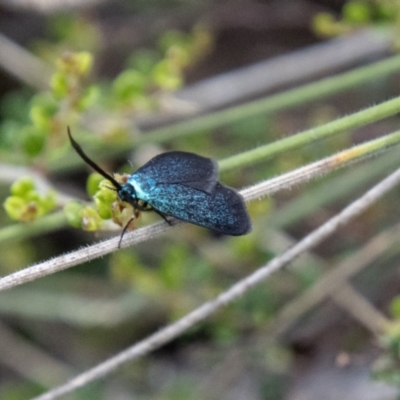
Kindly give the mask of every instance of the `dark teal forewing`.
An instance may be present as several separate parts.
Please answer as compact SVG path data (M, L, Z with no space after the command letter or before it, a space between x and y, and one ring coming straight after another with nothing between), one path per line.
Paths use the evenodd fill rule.
M210 193L215 189L218 177L218 166L215 160L186 152L174 151L161 154L155 157L135 172L132 176L137 182L144 182L147 180L162 184L178 184Z
M152 197L149 201L152 207L162 213L197 225L202 226L227 235L243 235L251 231L251 224L244 201L241 195L231 188L224 186L217 182L212 194L186 186L178 184L159 184L152 193Z

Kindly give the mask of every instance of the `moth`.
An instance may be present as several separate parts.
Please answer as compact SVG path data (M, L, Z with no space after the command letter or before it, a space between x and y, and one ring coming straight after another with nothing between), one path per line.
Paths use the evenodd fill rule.
M216 161L193 153L178 151L165 152L153 158L141 167L129 177L125 183L120 183L112 176L103 170L85 154L81 147L73 138L68 127L68 135L72 146L81 158L96 171L111 182L121 200L131 205L136 211L153 211L160 215L167 223L171 224L170 216L223 234L235 236L245 235L251 231L251 222L242 196L234 189L224 185L218 181L218 165ZM120 242L130 222L122 230Z

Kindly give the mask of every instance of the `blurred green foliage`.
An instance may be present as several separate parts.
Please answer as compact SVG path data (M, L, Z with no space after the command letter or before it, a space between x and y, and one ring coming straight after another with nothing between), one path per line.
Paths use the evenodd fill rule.
M316 33L322 36L333 36L342 35L363 27L370 26L379 28L390 27L390 28L399 27L400 17L400 5L397 1L389 0L350 0L345 3L342 9L340 18L336 19L332 14L326 13L321 13L316 16L313 22L313 27ZM395 32L395 41L398 42L397 35Z
M70 125L74 136L89 150L108 151L123 144L127 149L140 135L126 122L144 114L163 112L163 97L183 86L185 70L207 53L212 43L211 33L202 27L195 28L191 33L166 32L152 49L141 49L127 59L126 66L114 79L108 81L97 76L97 54L100 37L96 28L84 19L65 15L50 18L49 39L35 42L32 46L41 57L55 64L55 72L51 78L49 91L39 93L23 90L7 94L0 105L0 157L11 164L23 164L38 167L45 173L50 171L50 162L57 162L71 153L65 129ZM35 282L38 291L52 290L71 294L71 299L63 307L71 307L77 294L84 294L88 303L95 299L114 300L115 292L143 296L146 304L132 314L124 311L138 306L130 297L128 306L120 300L119 307L102 305L107 320L107 312L125 316L127 321L112 327L112 322L92 331L89 327L68 331L73 324L70 320L63 321L59 330L55 322L50 329L38 321L23 327L25 336L35 338L42 331L59 334L62 349L68 342L67 360L100 358L152 332L169 321L175 320L216 295L275 256L267 231L282 228L277 221L271 222L267 216L274 208L274 200L267 199L249 204L250 213L257 222L254 234L239 238L220 237L200 228L186 226L172 231L168 238L157 238L136 248L119 251L88 266L81 267L75 277L71 271L55 276L53 281ZM317 281L322 273L318 266L306 262L296 273L283 273L251 291L243 299L228 307L182 338L182 348L189 353L186 360L179 351L175 353L185 367L194 360L201 360L197 368L203 372L218 367L225 371L233 367L251 371L255 365L263 376L262 398L275 400L284 390L279 376L287 371L292 361L291 349L271 345L265 341L268 323L273 321L283 304ZM71 226L94 232L125 225L133 215L135 226L140 222L130 206L120 202L110 184L98 174L90 174L85 187L91 202L74 199L62 205L56 192L43 193L38 191L32 180L24 178L14 183L4 205L9 217L19 221L31 221L62 207ZM205 135L192 136L190 141L181 141L172 145L182 150L203 152L216 147L221 158L279 138L287 134L280 119L259 114ZM159 378L166 373L156 374L154 365L164 354L158 354L129 371L146 398L204 398L204 388L194 387L190 375L176 374L165 378L168 384L160 384ZM384 23L397 18L396 9L382 7L385 2L366 1L349 1L343 11L343 19L338 23L330 16L319 16L316 22L321 33L335 35L366 24ZM285 171L336 149L339 143L326 141L308 147L303 154L296 153L284 154L252 171L235 171L224 176L224 182L237 186ZM398 385L398 332L394 329L386 339L389 360L382 372ZM38 250L33 244L28 257L18 242L4 250L2 260L11 272L12 259L23 258L22 264ZM30 397L35 390L12 386L1 389L1 398L8 400ZM318 104L316 112L311 111L311 126L333 119L334 111ZM47 238L52 251L64 252L68 246L77 246L72 234L57 247ZM140 1L131 4L134 9L151 8L154 2ZM246 351L247 356L239 357L234 364L228 358L239 349ZM315 226L313 208L310 226L293 234L299 236ZM147 222L157 217L143 213L139 217ZM290 195L283 194L285 205L290 205ZM55 255L41 251L40 258ZM91 397L100 398L95 387ZM75 313L93 312L76 308ZM123 183L126 175L115 175ZM87 339L83 346L79 341L83 335ZM312 182L309 187L318 189L318 185ZM340 139L348 144L349 136ZM191 346L192 337L196 337L195 345ZM123 383L132 381L130 375Z
M91 75L95 61L96 47L93 43L82 47L82 37L89 37L84 28L87 24L89 32L91 25L70 16L55 17L54 27L57 43L41 41L35 45L40 49L52 49L51 64L55 64L56 70L50 80L50 91L30 94L25 91L15 92L5 95L0 106L0 115L2 119L0 126L0 150L7 156L6 150L13 149L24 160L30 163L32 158L39 157L45 159L52 156L56 159L60 154L53 155L54 150L60 148L60 143L66 142L65 129L69 124L75 133L75 127L80 126L90 112L103 113L105 130L101 134L110 138L123 134L126 142L128 135L125 118L129 117L134 118L140 112L152 112L162 109L163 94L176 90L183 85L183 75L186 68L194 63L206 53L212 44L211 36L205 28L198 27L188 34L175 31L167 32L159 41L158 49L137 51L127 62L127 67L111 82L96 81L96 77Z
M396 387L399 391L400 396L400 333L399 306L400 300L397 296L392 302L391 306L393 315L395 319L391 322L380 339L380 343L382 350L382 352L377 360L375 361L373 374L374 378L388 383Z
M16 160L26 164L40 165L42 169L71 151L66 134L66 127L70 126L74 136L89 146L109 147L122 143L131 143L132 137L125 123L125 117L134 118L144 112L155 112L162 109L162 96L182 86L185 69L200 59L212 45L212 38L206 29L198 27L188 34L175 31L164 33L155 49L140 50L127 60L127 67L110 82L101 81L93 75L95 64L95 29L86 28L92 52L74 44L83 20L72 21L64 16L54 22L53 42L37 42L34 46L47 56L62 51L55 64L56 70L50 80L50 90L42 93L16 92L6 96L1 105L3 119L0 130L8 133L0 143L0 149L8 158L13 151L12 162ZM240 278L246 272L236 268L257 259L264 260L263 254L254 252L255 240L253 236L242 238L215 238L202 229L189 230L189 235L180 233L167 243L151 244L151 251L144 244L138 252L126 250L111 254L109 261L109 272L112 283L145 296L160 306L167 320L175 320L203 302L218 294L234 279ZM89 174L86 186L87 192L92 201L86 202L75 199L64 204L58 203L56 193L43 194L36 189L32 181L21 180L14 184L4 206L9 216L22 222L31 221L62 206L69 223L73 227L89 231L109 229L111 222L123 228L133 215L136 225L140 214L135 214L131 206L120 201L110 183L98 174ZM274 290L262 288L241 306L227 309L220 321L211 321L206 330L211 337L225 343L232 342L242 330L241 322L245 322L246 329L253 324L262 324L263 318L271 316L274 308L265 306L273 297ZM241 138L246 134L246 148L250 139L262 138L265 127L265 118L253 118L251 122L252 130L247 123L238 128L230 151L242 148ZM182 150L206 149L220 143L220 135L199 138L193 138L191 144L179 143ZM104 117L99 132L104 139L97 141L83 126L93 112ZM258 213L264 213L268 202L259 202L253 206ZM234 184L242 179L238 176L226 178ZM128 176L115 174L115 179L124 182ZM72 47L79 51L63 51ZM154 218L143 214L142 219ZM205 248L204 253L198 253L200 248Z
M110 128L103 133L112 146L113 141L117 144L121 139L121 134L128 141L128 129L124 121L129 115L132 119L139 112L160 110L163 93L175 90L183 84L183 75L185 68L196 61L211 45L211 36L204 28L196 28L189 34L174 31L168 32L159 40L158 50L137 52L128 62L128 67L109 83L89 83L94 61L92 54L86 51L72 52L64 52L56 61L56 70L50 80L50 91L34 94L29 100L29 106L22 108L25 113L21 112L20 105L25 103L26 93L14 93L3 100L1 111L5 117L0 127L0 132L7 132L0 144L6 156L13 150L26 162L47 164L49 159L56 160L64 154L67 147L59 145L66 142L66 127L71 125L73 133L83 121L89 112L104 113L105 120L114 121L109 124L105 121L103 125ZM96 206L84 205L78 206L77 202L65 205L64 209L68 220L72 226L95 232L105 226L104 221L110 220L123 227L132 216L132 208L118 200L115 191L109 190L110 184L101 186L98 178L91 177L88 182L88 192L93 197ZM24 200L14 195L6 200L5 208L10 217L22 221L31 221L54 208L56 204L46 205L41 195L32 189L30 198ZM62 16L56 19L52 28L54 35L58 39L57 46L49 46L58 49L79 42L77 32L82 32L83 21ZM32 200L33 193L42 202L35 205L38 210L27 211L28 201ZM93 31L89 27L82 33ZM48 45L42 43L45 49Z

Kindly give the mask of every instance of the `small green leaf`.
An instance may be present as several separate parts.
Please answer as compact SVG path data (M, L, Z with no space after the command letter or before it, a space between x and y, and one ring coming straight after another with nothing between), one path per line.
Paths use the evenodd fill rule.
M96 103L100 96L100 90L98 86L92 85L85 89L79 100L77 104L77 107L78 111L84 111L91 106Z
M58 104L53 97L48 94L39 94L32 99L30 113L29 115L31 120L36 128L45 131L49 130L50 124L54 116L58 110Z
M371 19L371 10L369 6L365 3L360 1L353 1L345 4L343 8L343 16L345 20L350 22L357 23L363 23L361 24L368 23Z
M145 93L147 82L146 77L140 72L136 70L128 70L123 72L118 76L114 82L113 86L113 90L115 95L119 101L126 102L132 101L137 97L141 96Z
M29 157L34 157L41 153L44 147L47 136L45 132L33 126L27 126L22 130L21 135L21 144L24 151Z
M152 69L155 64L159 59L159 55L155 51L151 50L137 50L134 54L128 61L128 66L132 69L136 70L145 75L147 75Z
M68 78L65 73L60 72L56 72L51 78L50 82L50 86L55 96L56 97L61 99L66 97L68 95L69 87L68 82Z
M391 302L390 305L390 309L391 313L396 319L400 319L400 296L396 296Z

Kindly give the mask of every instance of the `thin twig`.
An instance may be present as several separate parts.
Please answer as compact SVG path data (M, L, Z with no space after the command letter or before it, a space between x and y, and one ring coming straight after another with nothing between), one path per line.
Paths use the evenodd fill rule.
M340 152L334 155L269 180L260 183L240 191L246 202L277 192L278 190L287 189L301 182L304 182L328 172L336 169L356 160L360 160L370 156L367 150L375 147L378 142L382 141L391 143L390 137L397 137L400 133L396 132L386 136ZM119 238L112 238L73 252L55 258L35 265L9 275L0 279L0 291L14 287L71 267L87 262L115 251L118 248ZM164 233L172 227L164 222L158 222L125 235L124 239L121 244L121 248L129 247L153 238ZM182 224L182 221L174 220L174 226Z
M328 72L334 71L359 62L374 55L383 55L388 49L391 41L389 31L379 36L374 30L365 30L339 39L335 39L311 46L263 61L204 80L189 86L177 93L177 97L195 104L201 111L220 108L247 98L271 91L277 88L305 81Z
M74 373L73 369L66 364L56 359L33 345L25 338L14 332L4 324L0 323L0 363L17 372L21 375L28 379L43 385L54 385L57 381L69 379ZM46 369L37 368L38 365L47 365ZM51 369L51 374L47 373Z
M344 260L330 271L325 273L313 286L287 304L280 311L277 317L271 322L269 331L271 336L276 337L289 329L299 317L306 313L331 296L336 300L335 293L340 293L340 289L344 282L352 278L364 268L368 266L391 248L398 246L400 239L400 223L390 229L381 233L373 238L361 249L348 258Z
M348 283L343 283L340 290L334 293L333 296L335 303L339 305L378 337L384 332L385 327L389 327L390 320L382 313L373 306L364 296L359 293Z
M304 238L290 249L247 277L241 280L216 298L204 304L184 317L113 357L76 377L67 383L36 398L33 400L52 400L86 385L90 382L101 378L113 371L124 363L143 356L176 338L199 322L210 316L222 307L231 303L242 296L253 287L266 279L274 272L278 270L304 252L309 250L319 244L342 226L359 215L390 190L400 183L400 168L367 192L361 197L348 206L341 212Z
M49 85L48 83L53 71L49 65L48 65L16 43L12 41L0 33L0 67L2 68L22 82L36 89L41 90L47 89Z
M0 279L0 291L20 285L48 275L53 273L58 272L91 260L98 258L115 251L118 249L119 237L118 236L81 249L55 258L14 273ZM149 240L164 233L171 228L166 222L162 221L143 228L138 229L131 233L125 235L120 248L123 248ZM178 220L175 225L179 224Z
M55 12L71 11L79 9L93 7L97 6L106 1L107 0L2 0L3 6L7 6L14 9L19 10L31 11L40 12L46 14L57 13Z
M381 335L383 330L389 323L387 318L358 293L347 283L347 279L353 276L362 269L372 264L379 256L388 251L397 250L400 239L400 223L372 238L363 248L326 273L309 289L293 299L279 311L277 316L268 322L262 330L246 337L240 346L235 345L212 370L199 386L202 394L207 393L208 388L221 388L221 376L223 388L228 388L247 366L243 361L251 354L261 349L273 347L281 334L291 328L300 317L314 308L325 299L331 296L334 301L338 297L338 304L375 335ZM295 241L286 235L272 230L266 239L274 253L281 252L294 245ZM326 268L328 263L313 252L306 252L290 263L290 269L296 269L310 264L314 264ZM344 301L339 297L343 295L340 288L344 285L347 292L351 291L350 295L344 294ZM226 380L226 371L231 371L230 365L235 365L232 375L231 372ZM363 312L359 313L354 304L361 304ZM347 306L352 297L356 298L356 302ZM315 293L310 295L310 291Z

